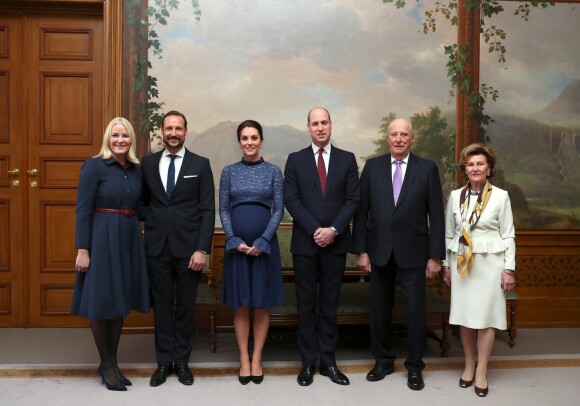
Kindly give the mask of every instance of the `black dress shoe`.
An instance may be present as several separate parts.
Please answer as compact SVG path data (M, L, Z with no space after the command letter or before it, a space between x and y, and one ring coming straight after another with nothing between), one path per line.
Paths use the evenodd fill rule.
M394 365L390 364L386 364L376 363L372 370L367 373L366 380L373 382L379 381L383 379L388 375L394 373Z
M175 371L178 377L178 381L184 385L192 385L194 382L194 378L190 370L189 369L187 364L176 364L175 367Z
M157 369L150 379L150 386L155 387L156 387L166 382L166 380L167 376L171 374L173 369L171 365L165 366L159 365Z
M309 386L313 381L314 369L315 371L314 366L309 366L307 367L303 367L299 374L297 378L297 381L300 386Z
M415 390L421 390L423 389L425 385L422 377L422 373L419 371L409 371L408 376L408 380L407 385L410 389Z
M349 379L335 366L325 368L321 367L320 370L321 375L329 377L332 382L341 385L349 385Z

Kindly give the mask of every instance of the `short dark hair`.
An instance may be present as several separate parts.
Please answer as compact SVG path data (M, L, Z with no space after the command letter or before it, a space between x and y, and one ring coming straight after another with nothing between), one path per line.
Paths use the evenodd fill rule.
M331 121L330 114L328 110L326 108L322 107L313 107L308 113L307 120L307 124L311 123L310 122L310 115L313 110L318 109L323 109L327 113L329 121Z
M166 117L171 116L179 116L183 118L185 127L187 130L187 120L184 114L180 112L175 110L171 110L163 115L162 120L162 129L164 126L164 122Z
M496 160L495 154L493 152L489 147L479 144L475 143L466 147L461 151L459 163L459 167L462 173L466 176L465 171L467 163L467 159L471 156L477 155L481 155L485 156L489 169L490 173L487 177L489 178L494 176L496 172L495 166Z
M263 133L262 126L257 121L253 120L246 120L241 123L240 124L237 129L237 138L239 143L241 138L241 133L244 128L253 128L257 130L259 134L261 140L263 140Z

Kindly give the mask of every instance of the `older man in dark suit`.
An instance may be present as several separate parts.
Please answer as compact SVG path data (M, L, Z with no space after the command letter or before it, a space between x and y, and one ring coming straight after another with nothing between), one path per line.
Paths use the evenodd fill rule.
M155 348L158 366L150 381L150 386L159 386L165 382L168 375L175 371L181 384L192 385L194 378L188 367L194 329L194 311L198 282L206 260L206 255L210 253L215 221L214 188L213 176L208 159L190 152L183 146L187 130L187 122L184 114L171 110L163 118L162 125L163 139L166 149L142 158L143 190L143 200L145 207L145 240L155 321Z
M346 255L351 249L351 235L349 224L356 211L359 199L358 169L354 155L330 144L332 125L330 115L326 109L318 107L308 113L307 126L313 143L307 148L289 155L285 168L284 202L288 211L293 216L293 229L291 245L295 275L298 319L298 341L303 367L297 379L301 387L312 384L316 359L320 355L320 373L330 378L332 382L348 386L349 380L336 366L335 349L338 337L337 310L341 284L345 269ZM319 319L317 324L316 305L317 292L319 296Z
M405 300L405 310L408 333L408 356L405 362L408 373L408 388L415 390L423 390L424 384L421 371L424 367L423 356L426 345L425 287L426 279L435 276L441 269L440 260L445 258L444 217L442 194L438 171L434 162L418 157L410 152L414 137L411 123L403 119L395 119L388 127L387 141L390 147L390 154L367 160L361 176L361 201L354 222L353 231L354 251L359 253L358 268L370 273L372 350L376 361L374 368L367 374L367 381L378 381L394 371L395 354L391 350L391 323L396 277L398 276Z

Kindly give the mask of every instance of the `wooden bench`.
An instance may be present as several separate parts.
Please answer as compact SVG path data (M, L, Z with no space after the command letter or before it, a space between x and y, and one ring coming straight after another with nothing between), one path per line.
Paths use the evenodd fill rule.
M359 271L356 265L356 256L348 254L344 280L342 285L337 316L339 325L369 325L370 298L370 285L366 280L367 274ZM293 279L292 256L290 252L291 226L281 225L277 233L281 250L283 272L285 283L284 285L286 304L270 309L270 326L295 326L297 322L297 315L295 289ZM426 291L426 318L429 331L429 337L439 342L441 356L447 356L450 345L448 337L449 329L449 298L441 294L437 286L429 286ZM404 299L401 291L398 287L396 290L392 321L393 325L405 325ZM433 332L439 328L442 332L441 337Z

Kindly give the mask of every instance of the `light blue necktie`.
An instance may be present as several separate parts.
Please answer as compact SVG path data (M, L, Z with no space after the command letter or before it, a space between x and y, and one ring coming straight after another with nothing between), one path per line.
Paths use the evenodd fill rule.
M402 160L397 160L395 161L396 167L393 179L393 192L395 205L396 205L399 197L402 186L402 171L401 166L403 162Z

